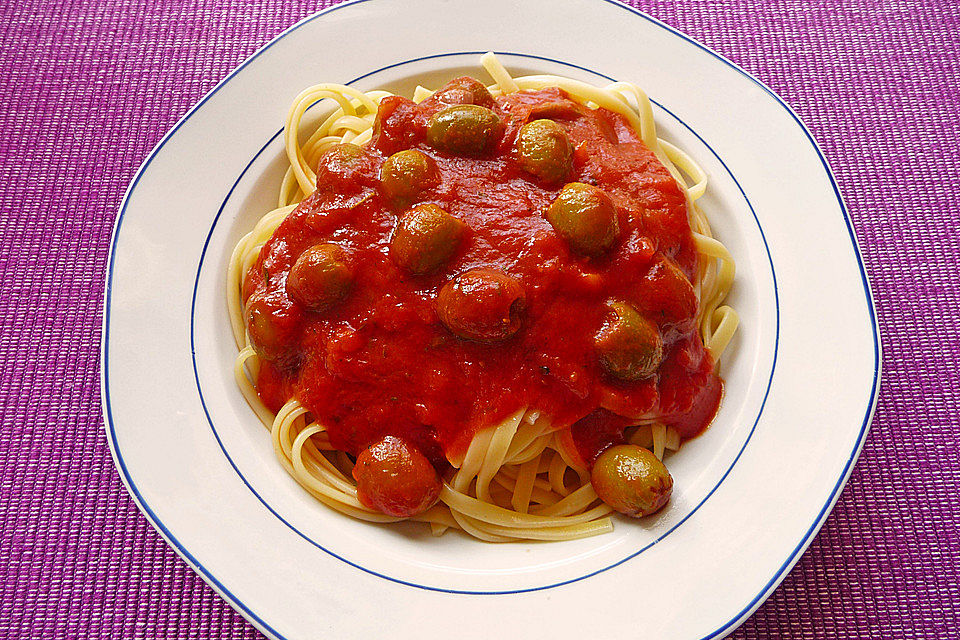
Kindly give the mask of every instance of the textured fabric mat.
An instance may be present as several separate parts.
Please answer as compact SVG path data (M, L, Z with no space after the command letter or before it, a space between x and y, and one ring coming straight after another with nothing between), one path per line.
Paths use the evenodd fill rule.
M178 2L7 0L0 7L0 329L2 428L0 465L0 637L9 638L258 638L258 634L179 560L141 516L119 481L105 440L100 407L99 358L104 276L111 231L126 184L157 141L192 104L252 52L292 23L328 3L285 0L189 0ZM884 372L876 418L852 477L821 533L772 597L733 636L739 638L960 638L960 419L960 309L958 223L960 111L960 10L955 1L853 0L838 3L650 0L634 4L727 56L779 92L807 123L832 164L849 208L874 290L883 339Z

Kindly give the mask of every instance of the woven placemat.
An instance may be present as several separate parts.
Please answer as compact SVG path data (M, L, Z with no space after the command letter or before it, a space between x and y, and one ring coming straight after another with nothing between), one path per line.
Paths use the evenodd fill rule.
M173 2L9 0L0 7L0 209L0 401L3 407L0 458L0 636L7 638L257 638L255 631L182 563L140 515L118 480L104 436L100 404L99 359L104 274L112 225L127 183L156 142L189 107L253 51L295 21L329 3L285 0L218 0ZM631 3L731 58L780 93L808 125L831 161L852 216L874 292L883 337L884 373L876 418L859 462L835 509L805 555L766 604L733 635L737 638L960 638L960 419L960 289L957 285L960 175L960 19L956 1L852 0L841 3L657 0Z

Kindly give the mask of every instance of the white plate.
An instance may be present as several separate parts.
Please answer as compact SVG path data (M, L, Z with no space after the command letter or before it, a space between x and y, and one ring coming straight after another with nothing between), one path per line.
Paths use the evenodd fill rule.
M121 476L144 514L185 560L234 607L265 633L275 638L413 638L454 631L461 638L520 637L713 638L728 634L766 598L797 560L831 509L862 445L872 415L880 366L877 329L869 291L848 217L826 161L797 116L771 91L723 58L640 12L607 0L484 2L363 0L326 10L294 26L251 57L190 111L150 154L131 185L117 220L107 282L103 351L103 397L108 436ZM738 259L738 273L731 300L742 316L741 329L723 362L727 393L714 425L669 460L677 485L670 506L652 521L618 521L613 534L564 543L489 545L454 533L434 540L421 525L375 526L348 519L315 502L288 477L274 458L267 432L246 405L232 379L234 351L223 294L226 263L233 244L274 201L283 157L278 133L290 100L305 86L324 80L409 93L417 81L433 87L460 72L479 74L478 53L494 49L513 73L555 72L602 84L610 78L635 81L654 98L660 135L687 150L706 167L712 182L703 203L718 235Z

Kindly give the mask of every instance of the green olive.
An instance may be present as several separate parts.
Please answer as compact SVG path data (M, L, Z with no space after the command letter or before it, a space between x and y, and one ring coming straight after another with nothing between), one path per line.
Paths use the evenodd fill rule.
M479 268L461 274L446 284L438 293L438 314L443 324L454 334L464 339L488 343L504 341L514 336L521 328L525 306L525 293L519 282L505 273L491 269Z
M442 488L441 479L428 459L414 446L402 438L387 436L358 454L352 474L357 482L357 496L361 503L391 516L403 518L410 517L424 512L436 503Z
M336 161L348 164L364 156L364 151L360 146L349 143L341 143L332 145L321 154L321 158L327 162L332 162Z
M653 263L646 276L637 282L632 298L642 312L662 325L666 325L691 322L695 319L699 304L697 295L690 281L676 263L666 256L660 255Z
M584 115L584 113L589 111L577 104L565 98L558 98L556 100L542 103L535 106L530 110L529 118L533 120L540 119L547 119L556 120L558 119L571 120Z
M466 230L466 225L437 205L431 204L420 204L408 210L400 216L391 241L391 255L398 265L414 274L424 274L435 270L448 260L456 250Z
M471 104L487 107L493 107L495 102L485 85L470 76L462 76L452 80L431 96L438 101L448 105Z
M330 243L322 243L314 246L301 253L291 269L286 282L286 289L289 297L310 309L316 311L324 311L340 301L349 291L353 283L353 271L343 250L337 245Z
M575 182L565 185L546 212L546 217L555 230L570 246L576 252L593 257L599 256L613 245L619 234L619 227L616 207L610 197L602 190L589 184Z
M343 144L336 144L325 150L320 156L317 162L317 175L318 183L322 183L332 179L342 178L356 171L363 165L366 154L362 148L353 144L345 143Z
M664 465L653 453L648 450L632 444L610 446L596 460L591 472L591 480L593 487L600 499L620 513L637 518L650 515L661 509L669 500L673 486L673 479Z
M565 130L553 120L540 119L527 123L520 130L517 141L518 162L524 170L549 183L557 183L563 181L569 174L572 169L572 156L573 150Z
M269 293L261 292L254 293L247 302L245 309L245 322L250 341L257 354L263 359L276 362L287 362L294 358L297 340L303 312L283 293L283 291Z
M439 174L435 161L431 158L419 151L411 149L392 154L384 163L381 169L380 177L383 188L387 195L397 204L404 205L416 198L421 192L439 183Z
M480 156L490 151L496 142L500 132L500 119L491 109L471 104L465 104L444 108L433 115L428 121L427 140L434 147L448 153L469 156Z
M657 326L641 315L631 305L618 301L610 301L605 304L609 313L604 325L595 337L595 344L602 367L612 375L623 380L634 381L650 376L657 371L663 358L663 342Z

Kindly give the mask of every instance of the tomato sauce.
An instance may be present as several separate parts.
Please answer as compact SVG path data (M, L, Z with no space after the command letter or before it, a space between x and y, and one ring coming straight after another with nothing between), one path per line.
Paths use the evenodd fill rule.
M445 105L433 97L419 104L394 96L381 103L373 140L365 147L363 161L348 168L323 166L318 172L318 188L280 225L245 278L244 295L266 298L291 347L289 356L264 362L257 384L260 395L273 411L294 396L327 428L333 445L354 455L389 434L415 444L439 468L462 455L474 434L522 407L534 407L552 416L556 425L575 425L571 433L583 459L592 462L603 448L622 439L624 426L655 417L677 428L684 439L698 434L714 417L723 387L696 329L697 299L689 282L699 267L683 191L621 115L601 109L591 110L574 103L558 88L499 96L491 106L504 124L495 152L480 158L452 156L436 150L424 141L427 118ZM547 117L564 127L574 148L572 180L603 188L618 207L620 233L615 245L604 256L590 259L574 254L542 215L563 185L545 185L518 167L514 147L519 128L527 121ZM469 227L454 256L437 272L415 276L399 268L390 257L390 241L399 213L381 190L378 170L390 153L414 148L435 159L442 179L416 199L440 206ZM526 299L522 328L513 338L485 345L456 338L439 321L435 300L441 287L456 275L481 266L506 272L522 285ZM605 300L627 300L658 326L664 341L664 360L657 373L636 383L613 379L600 365L592 341L603 322ZM301 308L286 295L285 280L299 253L320 242L337 243L349 257L356 276L352 290L338 306L319 313Z

